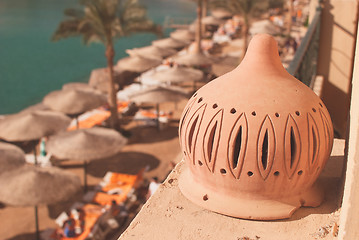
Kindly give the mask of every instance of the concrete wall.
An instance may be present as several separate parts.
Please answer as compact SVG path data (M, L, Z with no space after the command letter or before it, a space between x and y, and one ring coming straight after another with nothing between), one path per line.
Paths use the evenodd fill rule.
M323 76L325 80L321 97L325 103L331 115L334 125L336 131L343 137L345 136L346 127L350 98L351 84L353 65L353 57L355 45L355 40L357 20L358 4L357 0L323 0L323 7L321 25L320 40L318 61L317 74Z
M344 194L340 219L340 224L339 239L348 240L359 239L359 199L359 37L358 37L355 57L352 87L351 105L350 109L349 134L348 153L346 177L345 182Z

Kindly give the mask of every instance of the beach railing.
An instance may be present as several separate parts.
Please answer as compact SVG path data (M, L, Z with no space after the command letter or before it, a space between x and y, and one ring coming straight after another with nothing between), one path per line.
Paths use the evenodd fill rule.
M317 59L319 47L320 24L321 14L321 8L322 7L318 6L315 14L313 19L308 28L307 32L297 50L292 61L291 62L287 70L290 74L299 79L305 84L311 88L313 87L314 82L316 75L317 63Z

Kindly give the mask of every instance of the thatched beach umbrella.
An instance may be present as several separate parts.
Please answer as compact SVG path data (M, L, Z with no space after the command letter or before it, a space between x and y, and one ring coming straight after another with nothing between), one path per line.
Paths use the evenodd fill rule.
M217 18L213 16L207 16L203 18L202 19L202 24L209 25L216 25L214 26L220 25L224 23L224 20Z
M53 203L64 201L68 199L79 190L81 186L79 178L76 175L54 167L48 168L44 168L28 165L24 165L24 166L15 170L4 173L0 175L0 201L6 204L14 206L35 206L35 219L37 240L39 237L39 231L37 206L41 204L55 204Z
M171 33L170 32L170 37L176 40L187 42L190 42L194 40L195 38L195 34L192 32L186 29L180 29L182 30L177 30Z
M108 93L109 89L109 83L110 79L109 77L108 68L99 68L91 71L90 77L89 80L89 86L98 90L104 93ZM115 86L118 90L118 85L121 79L121 73L117 71L114 71L114 76Z
M13 170L14 170L20 167L26 163L25 158L25 153L18 147L12 144L1 142L0 143L0 174Z
M176 56L174 59L175 62L182 65L189 66L204 66L212 64L213 60L209 57L208 57L201 53L186 53L188 54Z
M143 58L145 57L136 56L132 56L134 57L130 57L124 58L122 59L117 62L116 69L120 70L121 71L127 71L141 73L146 71L161 64L161 60L157 59Z
M14 114L10 116L6 117L0 121L0 138L12 142L29 141L39 139L45 136L49 136L59 131L66 129L70 123L71 119L62 113L49 111L33 111L30 112Z
M152 41L152 45L164 48L167 48L180 49L188 45L190 43L186 42L188 43L182 41L176 40L172 38L163 38L165 39L161 39Z
M85 91L77 89L68 89L62 90L54 91L46 95L43 100L43 104L56 111L62 112L69 115L77 115L93 109L99 107L107 102L106 96L98 92L92 91Z
M218 60L213 64L212 65L211 71L214 75L219 76L231 71L239 65L240 57L238 56L225 56L227 57L223 57Z
M259 21L252 23L250 30L249 28L249 33L252 35L263 33L268 33L266 34L274 35L280 33L280 29L272 22L269 20L262 20L260 21Z
M84 161L84 178L85 192L87 187L87 161L90 161L104 158L112 156L118 153L127 142L127 139L115 130L97 127L87 129L79 129L74 131L61 133L50 137L47 144L47 151L51 153L59 159L69 159L77 161Z
M230 18L234 15L233 14L224 9L219 8L211 10L211 15L216 18L219 19L225 19Z
M153 87L149 87L145 89L135 92L129 95L129 99L134 102L139 103L149 103L156 104L157 114L157 126L159 129L159 104L165 102L177 102L185 98L188 98L188 92L184 91L182 88L176 87L155 86Z
M0 139L3 139L9 142L26 142L35 140L52 135L59 131L66 129L70 125L71 119L62 113L57 112L36 110L37 111L30 111L16 114L6 117L0 121ZM35 164L36 166L37 162L36 145L34 145L33 148Z
M176 66L163 70L154 72L150 77L158 81L163 82L178 83L188 81L193 81L193 82L202 80L204 75L202 71L187 67L184 67Z
M92 91L94 90L89 84L81 82L69 82L71 83L67 83L62 86L62 90L76 89L81 90Z
M130 49L126 50L126 54L127 53L131 56L138 56L146 58L152 58L161 60L162 59L175 54L176 52L176 50L169 48L163 48L151 45L146 47Z

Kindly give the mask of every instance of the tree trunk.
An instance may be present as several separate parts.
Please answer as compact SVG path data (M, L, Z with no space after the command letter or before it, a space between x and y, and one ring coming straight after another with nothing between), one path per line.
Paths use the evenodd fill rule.
M110 127L116 130L119 126L118 122L119 124L117 105L117 101L115 85L114 79L113 64L114 55L115 55L114 49L112 41L108 41L107 45L106 46L106 53L105 53L107 60L108 70L110 79L109 84L109 90L108 101L111 114L110 119Z
M201 43L202 35L202 12L203 10L202 5L203 7L202 2L204 0L198 0L197 3L197 24L196 28L195 43L195 53L202 53Z

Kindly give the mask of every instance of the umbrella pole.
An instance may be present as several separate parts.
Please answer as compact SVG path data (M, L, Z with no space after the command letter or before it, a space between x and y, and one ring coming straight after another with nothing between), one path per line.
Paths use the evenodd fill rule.
M157 129L160 130L160 126L159 119L160 115L159 110L159 103L156 104L157 116Z
M78 130L79 128L79 123L78 116L74 117L76 118L76 126Z
M38 214L38 207L37 204L34 208L35 212L35 219L36 235L36 239L39 240L40 240L39 229Z
M38 164L37 159L36 145L34 145L34 150L33 148L34 156L34 165L36 166Z
M86 194L87 190L87 160L85 160L84 163L84 191Z

